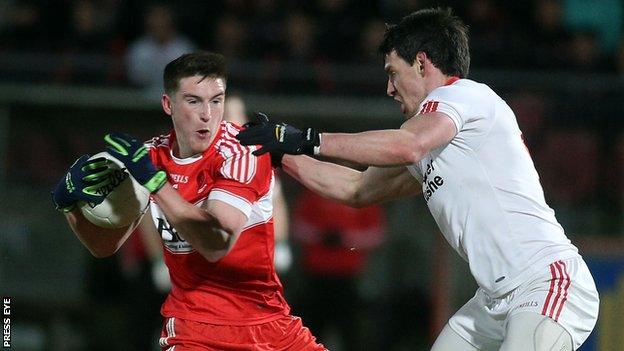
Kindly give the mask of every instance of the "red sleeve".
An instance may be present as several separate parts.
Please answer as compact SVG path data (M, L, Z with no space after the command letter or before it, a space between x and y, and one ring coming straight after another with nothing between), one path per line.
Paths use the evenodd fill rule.
M271 167L269 154L258 156L251 154L255 147L244 147L239 144L223 145L223 149L220 153L222 157L222 161L217 167L215 177L215 184L209 196L209 200L216 199L227 203L239 209L249 217L251 210L251 205L269 192L271 184L273 171Z

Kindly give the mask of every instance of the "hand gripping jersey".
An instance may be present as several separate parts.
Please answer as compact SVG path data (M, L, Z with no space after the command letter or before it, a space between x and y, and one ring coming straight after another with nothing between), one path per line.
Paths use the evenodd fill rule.
M230 253L216 263L211 263L191 247L168 221L156 203L151 202L151 209L155 225L162 237L164 248L164 259L170 273L172 289L162 307L161 312L164 317L174 317L206 323L225 325L250 325L272 321L289 313L289 308L283 296L283 289L273 266L274 248L274 238L272 212L273 173L268 156L255 157L251 152L255 148L241 146L234 136L238 133L238 127L223 121L211 146L200 155L182 159L173 156L171 149L175 139L174 133L152 139L148 144L151 158L157 168L166 170L169 181L185 200L198 206L204 206L207 200L219 200L235 207L248 216L248 221Z
M498 297L508 292L530 276L552 262L578 256L577 250L566 237L551 208L546 204L538 175L525 145L514 114L508 105L487 86L467 79L453 78L445 85L434 90L422 101L419 114L437 111L446 114L456 126L457 133L450 143L433 150L421 160L408 168L413 175L422 182L423 195L431 212L447 241L469 264L471 272L480 287L492 297Z

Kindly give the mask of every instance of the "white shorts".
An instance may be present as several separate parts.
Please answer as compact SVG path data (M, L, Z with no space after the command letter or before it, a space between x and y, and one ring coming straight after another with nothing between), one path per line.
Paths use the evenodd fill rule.
M533 279L522 284L510 292L498 298L491 298L482 289L478 289L474 297L465 304L449 321L449 327L473 345L479 349L499 348L504 338L508 319L515 314L525 312L534 312L552 318L570 333L575 351L585 341L593 329L597 321L599 306L599 296L592 276L581 256L569 259L555 262L544 268L543 273L536 275Z

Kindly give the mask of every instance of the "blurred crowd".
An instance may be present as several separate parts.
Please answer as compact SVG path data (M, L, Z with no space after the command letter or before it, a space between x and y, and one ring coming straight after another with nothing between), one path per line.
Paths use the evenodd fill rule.
M505 88L478 76L499 90L514 109L542 179L548 199L570 232L613 232L621 226L619 212L623 204L624 142L622 135L622 90L602 78L624 77L623 1L546 0L518 1L486 0L455 1L341 0L290 1L282 0L239 0L164 2L120 0L0 0L0 82L25 81L64 84L88 84L137 87L144 89L149 96L159 99L162 83L161 71L165 64L185 52L201 49L221 52L231 61L231 82L236 90L246 92L383 96L384 76L376 49L383 35L386 23L393 23L412 10L431 5L451 6L470 26L473 73L487 69L499 72L496 82L506 82L505 75L521 71L539 78L531 83L510 78ZM91 140L72 139L71 153L31 130L25 137L33 148L44 147L49 151L45 158L52 159L84 150ZM37 171L38 160L34 157L32 171L27 167L15 175L20 179L47 179L47 175ZM557 83L556 73L568 79ZM583 80L598 75L599 79Z
M162 89L161 72L166 63L184 53L200 49L224 53L231 63L231 84L242 93L352 94L382 98L385 88L381 57L376 52L386 27L412 11L430 5L450 6L470 25L472 72L496 70L498 82L511 81L500 90L515 112L544 187L547 199L570 236L621 233L624 202L624 104L624 91L608 81L582 80L591 75L613 78L624 77L624 0L464 0L437 1L417 0L234 0L158 2L143 0L0 0L0 84L21 82L142 88L157 100ZM304 206L314 206L328 213L351 212L306 193L285 179L290 202L295 206L290 227L294 259L292 271L282 274L297 313L303 314L324 338L336 332L344 345L359 337L390 350L403 350L427 338L430 309L427 287L431 280L419 266L428 264L429 246L422 244L434 230L423 204L390 204L385 214L377 207L345 216L343 223L319 215ZM50 187L76 156L102 146L98 129L123 130L141 136L166 132L169 123L155 112L119 111L105 108L42 106L19 103L8 108L11 130L8 134L6 180L10 183ZM90 298L107 312L111 303L122 309L141 308L147 321L125 321L146 327L134 332L138 343L152 340L162 294L151 285L150 268L140 244L132 243L121 254L110 260L91 264ZM519 82L505 75L520 71L538 76L539 80ZM546 86L553 72L561 72L568 80ZM424 316L418 328L411 328L415 315ZM369 228L360 228L353 223L365 222L359 216L367 217ZM418 218L417 225L405 229L408 219ZM123 294L126 306L113 301ZM117 316L104 316L103 320L122 320ZM328 302L334 314L324 315ZM328 267L318 256L335 263ZM105 341L93 339L93 343L109 346ZM99 324L93 323L94 335L98 335ZM358 336L348 333L354 330L363 330Z
M269 0L237 0L169 2L106 0L0 0L0 53L14 55L9 65L18 66L29 60L38 63L30 79L51 79L57 82L79 82L143 86L158 86L161 65L183 52L195 49L203 49L221 52L231 60L248 60L267 65L289 62L297 65L306 64L319 75L327 64L377 64L381 62L376 50L386 23L393 23L413 10L431 5L451 6L470 26L473 61L473 68L533 69L590 72L618 72L624 75L624 43L622 35L624 5L621 0L588 1L578 0L538 0L526 1L482 0L459 1L395 0L326 0L304 1ZM16 79L5 61L0 77ZM56 54L53 59L37 61L41 54ZM310 87L322 90L332 81ZM289 74L285 69L278 74ZM297 66L302 71L307 67Z

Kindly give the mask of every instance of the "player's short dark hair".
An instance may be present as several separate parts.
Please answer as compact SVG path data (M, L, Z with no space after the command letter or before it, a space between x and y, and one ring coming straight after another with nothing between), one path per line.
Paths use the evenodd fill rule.
M388 26L383 40L378 51L384 56L395 50L398 56L411 65L415 63L417 52L425 52L433 64L445 74L462 78L467 77L469 71L470 59L468 36L468 29L461 19L453 14L451 8L427 8L412 13L402 18L398 24Z
M178 89L180 80L187 77L200 76L214 78L222 78L225 82L227 79L227 64L224 56L218 53L206 52L197 52L185 54L168 63L164 70L163 76L165 93L170 95L175 93Z

